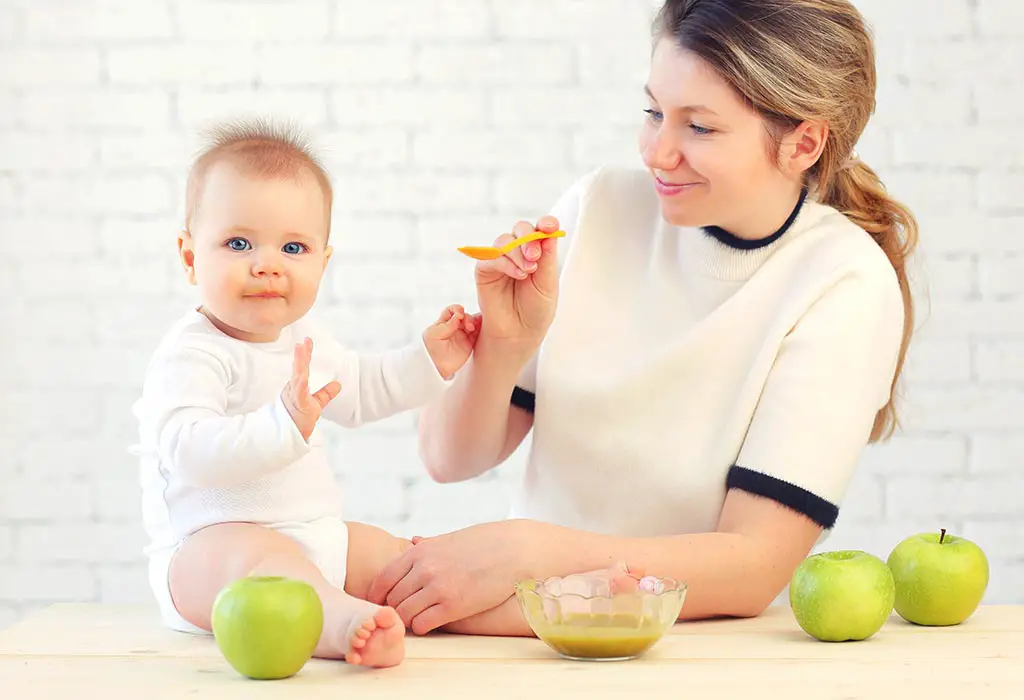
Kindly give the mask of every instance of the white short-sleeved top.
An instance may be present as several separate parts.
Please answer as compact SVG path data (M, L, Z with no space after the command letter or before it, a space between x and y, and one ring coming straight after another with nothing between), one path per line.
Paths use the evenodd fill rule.
M827 529L834 526L843 497L879 410L888 402L902 337L905 310L897 278L887 257L871 236L836 210L802 196L789 221L773 235L759 241L742 241L719 229L682 228L664 222L648 172L604 168L578 181L552 209L568 236L560 241L560 286L557 313L542 346L521 376L511 402L534 412L533 434L524 477L513 499L511 515L624 536L651 536L715 530L728 488L742 489L777 501L804 514Z

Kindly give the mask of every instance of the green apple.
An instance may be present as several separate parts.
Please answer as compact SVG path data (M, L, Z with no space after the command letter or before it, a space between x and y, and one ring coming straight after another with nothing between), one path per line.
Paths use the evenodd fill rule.
M962 537L947 535L944 528L937 533L931 532L912 535L897 544L886 561L893 573L896 584L895 608L898 614L910 623L926 626L944 626L960 624L973 614L982 600L989 581L989 565L985 553L976 543Z
M790 582L789 595L790 604L797 622L802 629L811 636L822 641L836 642L865 640L880 630L892 612L895 595L894 579L888 567L880 558L860 550L841 550L814 554L804 559L794 572Z
M314 588L304 581L278 576L251 576L236 580L223 588L218 594L213 605L211 624L215 639L224 657L237 672L252 679L273 680L290 677L299 671L311 658L321 635L323 624L322 603Z

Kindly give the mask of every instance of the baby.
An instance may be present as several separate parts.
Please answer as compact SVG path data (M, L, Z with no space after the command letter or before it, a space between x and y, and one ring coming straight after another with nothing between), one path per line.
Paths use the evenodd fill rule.
M320 418L351 428L420 406L434 399L472 353L480 321L453 304L410 345L378 354L358 354L344 347L308 315L332 252L328 242L333 191L327 176L308 148L285 130L257 122L221 127L193 165L187 182L185 226L178 239L179 257L189 283L197 286L201 303L178 320L162 339L146 370L141 397L133 409L140 426L141 479L150 583L166 624L178 630L209 634L214 598L228 582L250 575L284 576L305 580L316 589L324 606L324 625L315 656L375 667L393 666L403 660L405 628L395 610L365 601L372 576L411 543L368 525L344 522L340 491L324 449Z

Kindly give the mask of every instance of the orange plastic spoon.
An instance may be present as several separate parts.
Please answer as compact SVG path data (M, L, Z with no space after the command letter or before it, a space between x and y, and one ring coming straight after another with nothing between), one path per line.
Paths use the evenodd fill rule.
M519 238L499 248L491 246L465 246L458 248L458 251L476 260L490 260L498 258L504 255L516 247L536 240L540 240L548 238L558 238L566 236L565 232L560 230L555 232L549 233L538 231Z

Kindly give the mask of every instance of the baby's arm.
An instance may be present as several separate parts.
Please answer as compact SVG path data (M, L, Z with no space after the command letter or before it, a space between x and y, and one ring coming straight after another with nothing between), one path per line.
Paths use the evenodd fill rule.
M431 360L420 340L403 347L378 353L358 353L334 343L329 353L331 375L342 385L339 395L325 407L322 414L326 419L346 427L353 427L380 420L427 403L442 391L446 384ZM325 343L321 340L318 347L325 348Z
M322 417L346 427L355 427L386 418L401 412L422 406L437 396L447 385L427 350L421 337L405 346L376 353L360 353L345 347L321 328L311 325L309 334L313 339L317 365L327 370L330 379L340 383L340 394L324 407Z
M254 479L283 468L308 452L309 446L300 433L280 396L270 403L248 413L227 415L227 391L229 380L227 361L212 348L184 347L175 350L155 364L145 381L140 419L152 429L162 459L185 484L215 489Z
M444 391L451 376L464 365L472 353L479 330L479 316L466 316L461 306L451 305L413 342L401 348L377 353L362 354L346 349L318 324L308 320L310 331L318 347L322 349L321 359L329 363L331 378L341 384L341 394L323 410L323 417L347 427L355 427L427 404Z

